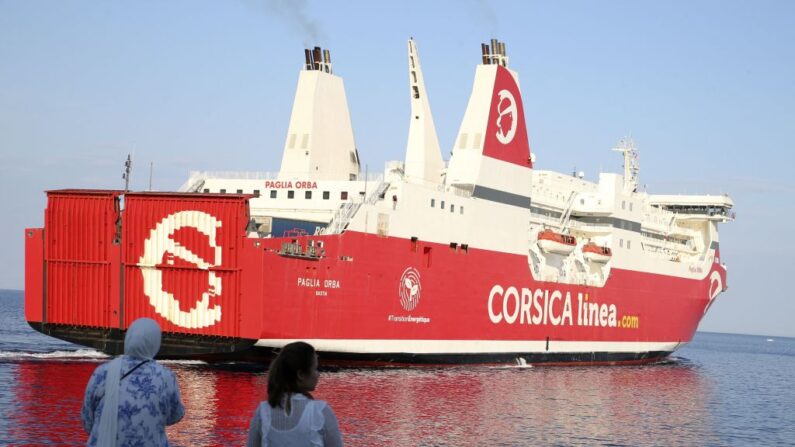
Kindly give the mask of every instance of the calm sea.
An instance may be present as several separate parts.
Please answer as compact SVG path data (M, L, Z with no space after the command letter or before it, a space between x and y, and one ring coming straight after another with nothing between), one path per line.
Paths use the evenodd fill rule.
M693 342L663 364L633 367L457 367L413 369L363 369L323 371L315 397L329 401L338 416L347 446L358 446L675 445L795 445L795 339L707 333L698 333ZM86 438L78 418L84 387L93 369L107 358L102 354L37 334L24 321L22 292L0 290L0 445L82 445ZM261 366L240 364L210 365L199 362L165 362L177 375L187 412L183 421L167 429L172 444L186 446L243 445L249 421L256 404L265 398L265 369Z

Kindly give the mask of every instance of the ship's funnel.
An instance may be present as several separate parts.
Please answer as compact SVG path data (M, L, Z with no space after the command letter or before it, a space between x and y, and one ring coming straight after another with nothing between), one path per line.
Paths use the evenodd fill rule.
M405 161L405 176L410 179L417 179L428 182L439 183L441 174L444 164L431 112L430 105L426 92L418 52L414 42L412 38L408 42L408 58L409 90L411 105L411 115Z
M344 86L342 78L333 74L330 52L319 47L304 50L305 58L304 69L300 73L279 175L280 180L350 180L358 178L360 170L359 158L354 139Z
M483 64L477 66L473 88L455 144L447 173L447 183L470 190L477 194L478 188L526 196L529 190L532 164L522 102L517 73L507 68L508 58L504 51L505 45L493 38L490 45L482 44L481 49Z

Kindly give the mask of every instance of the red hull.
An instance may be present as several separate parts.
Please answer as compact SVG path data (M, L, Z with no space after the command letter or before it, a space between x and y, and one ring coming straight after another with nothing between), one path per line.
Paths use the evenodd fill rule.
M613 268L604 288L533 281L526 257L468 247L467 251L445 245L347 231L337 235L264 239L246 238L247 209L246 196L127 194L123 213L115 205L119 192L50 192L45 228L26 231L26 317L30 324L43 332L114 352L125 329L136 317L154 317L165 330L165 354L191 354L240 351L257 341L265 347L296 339L310 340L348 360L428 362L488 362L523 356L530 362L641 362L660 358L690 340L716 291L709 279L715 271L725 286L725 269L716 262L702 281ZM173 215L192 209L175 231ZM284 242L295 242L302 248L284 254ZM207 222L216 229L211 238L199 228ZM307 255L310 243L323 246ZM154 252L157 262L147 265Z

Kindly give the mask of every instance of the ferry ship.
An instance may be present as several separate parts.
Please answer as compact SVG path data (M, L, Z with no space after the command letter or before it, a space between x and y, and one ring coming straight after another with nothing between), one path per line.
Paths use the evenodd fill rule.
M49 191L44 227L25 229L25 314L31 326L42 333L111 353L121 352L124 332L134 319L147 316L159 322L164 331L161 357L220 356L243 359L252 352L270 352L296 339L313 343L325 361L383 364L516 363L523 364L629 364L659 361L689 342L716 296L726 289L726 265L721 261L717 224L734 220L733 202L727 195L656 195L639 188L638 151L629 137L613 148L623 156L623 173L601 173L595 183L580 176L536 169L530 148L518 74L509 67L504 42L483 43L470 98L448 161L442 157L415 42L408 40L408 72L411 115L404 161L387 162L382 175L363 176L342 79L334 73L329 50L306 49L278 174L194 172L178 192L73 189Z

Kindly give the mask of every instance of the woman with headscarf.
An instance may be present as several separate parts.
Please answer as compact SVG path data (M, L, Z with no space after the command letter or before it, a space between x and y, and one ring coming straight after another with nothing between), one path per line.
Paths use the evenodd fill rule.
M315 390L319 378L317 356L313 347L305 342L295 342L286 345L272 362L268 374L268 400L260 403L256 410L250 425L247 446L290 447L320 446L329 447L342 447L342 441L337 419L331 408L325 401L314 400L310 392Z
M96 368L87 385L81 415L82 423L89 436L87 445L107 447L132 445L169 446L164 427L178 422L185 415L175 376L169 369L157 363L154 358L160 348L161 332L159 325L153 320L141 317L131 324L126 334L124 344L124 354Z

